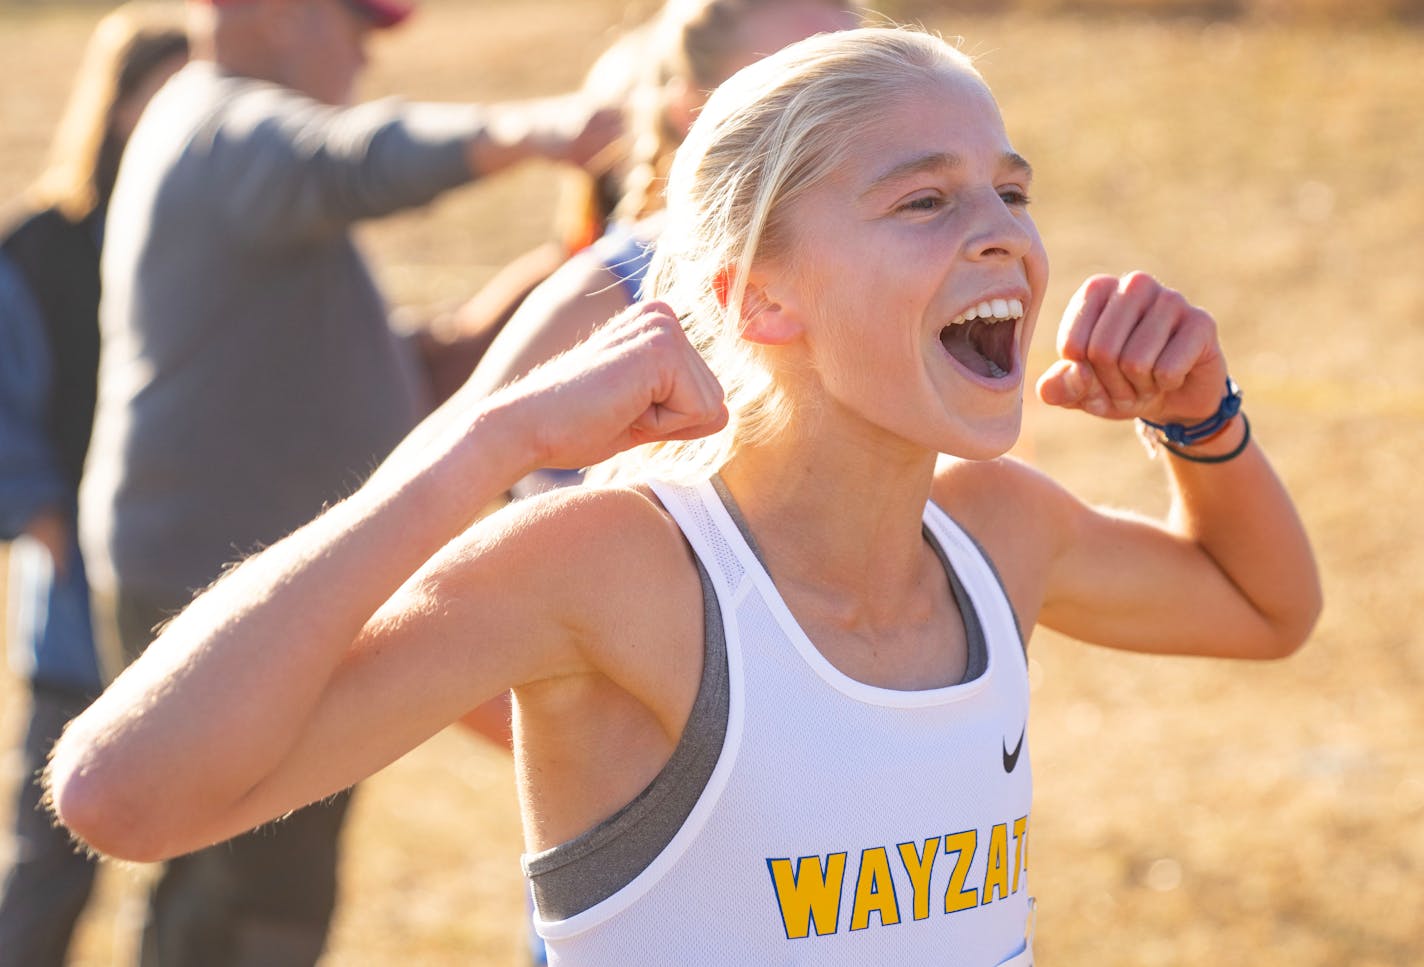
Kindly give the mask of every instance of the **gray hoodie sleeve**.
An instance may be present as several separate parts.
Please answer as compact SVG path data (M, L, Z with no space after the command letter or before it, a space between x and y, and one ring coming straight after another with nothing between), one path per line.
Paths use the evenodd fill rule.
M299 241L344 231L351 223L427 203L442 192L473 179L467 163L467 145L483 130L480 109L470 105L414 104L390 98L347 108L333 108L280 88L264 85L240 93L214 120L203 138L209 157L208 170L222 190L222 210L227 229L259 242Z

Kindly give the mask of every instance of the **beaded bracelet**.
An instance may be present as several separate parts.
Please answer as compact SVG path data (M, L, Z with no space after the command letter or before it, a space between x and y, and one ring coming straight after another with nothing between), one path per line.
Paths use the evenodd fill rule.
M1200 422L1189 426L1179 423L1160 424L1144 419L1140 421L1160 434L1160 442L1181 447L1188 447L1202 443L1219 434L1241 409L1242 393L1238 385L1228 376L1226 380L1226 393L1214 415Z
M1160 424L1142 418L1138 420L1140 434L1150 455L1154 455L1159 446L1178 458L1192 462L1211 464L1228 462L1243 453L1250 441L1250 423L1241 411L1242 392L1237 384L1228 376L1226 380L1226 393L1214 415L1200 422L1189 426L1179 423ZM1203 444L1220 436L1239 413L1243 422L1244 434L1239 444L1228 453L1214 456L1192 454L1183 449Z

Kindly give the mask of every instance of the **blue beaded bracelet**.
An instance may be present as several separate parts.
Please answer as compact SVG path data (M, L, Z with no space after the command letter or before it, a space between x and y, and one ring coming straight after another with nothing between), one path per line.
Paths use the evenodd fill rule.
M1226 380L1226 392L1215 415L1190 426L1179 423L1160 424L1144 419L1139 422L1158 432L1160 442L1178 447L1189 447L1215 436L1241 411L1242 393L1238 385L1228 376Z

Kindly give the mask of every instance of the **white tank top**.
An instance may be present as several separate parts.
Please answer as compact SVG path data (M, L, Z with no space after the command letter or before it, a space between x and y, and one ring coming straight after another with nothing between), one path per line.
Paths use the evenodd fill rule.
M588 965L935 964L1020 967L1032 963L1027 859L1031 781L1025 732L1028 707L1027 668L1018 626L996 574L973 540L933 504L926 507L924 525L961 582L984 631L988 667L972 681L930 690L902 691L866 685L834 669L802 631L709 482L693 488L653 485L712 578L724 627L730 686L729 719L718 763L686 821L652 863L614 895L565 920L535 922L553 964Z

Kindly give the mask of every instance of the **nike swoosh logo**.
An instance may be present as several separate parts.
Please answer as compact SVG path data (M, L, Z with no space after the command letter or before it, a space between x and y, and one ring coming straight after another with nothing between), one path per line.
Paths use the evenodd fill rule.
M1015 748L1011 751L1007 748L1006 738L1003 742L1003 768L1006 773L1013 773L1022 750L1026 731L1026 727L1021 733Z

